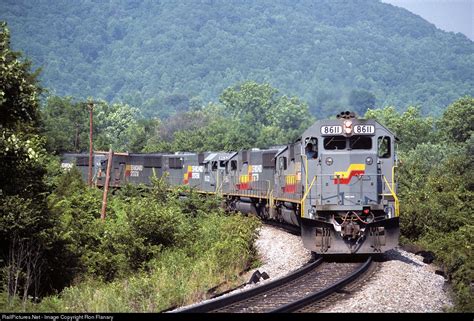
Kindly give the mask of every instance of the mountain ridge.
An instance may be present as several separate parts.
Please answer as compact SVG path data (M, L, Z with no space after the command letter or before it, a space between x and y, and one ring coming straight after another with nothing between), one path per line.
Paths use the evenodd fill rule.
M296 95L307 101L313 113L319 116L327 115L340 106L356 104L361 113L367 107L394 105L401 109L418 104L425 114L439 114L443 107L462 95L474 95L474 75L468 70L474 70L474 44L467 37L442 31L418 16L398 7L377 1L319 1L301 0L257 1L243 0L230 3L219 0L183 1L101 1L83 0L74 2L42 0L34 4L23 1L7 1L0 3L0 20L6 20L11 30L13 47L24 51L36 67L43 66L42 82L57 95L70 95L80 98L91 96L111 101L123 101L142 108L146 115L166 115L175 106L166 102L181 96L186 109L192 96L200 103L217 100L220 93L227 87L249 79L269 83L286 95Z

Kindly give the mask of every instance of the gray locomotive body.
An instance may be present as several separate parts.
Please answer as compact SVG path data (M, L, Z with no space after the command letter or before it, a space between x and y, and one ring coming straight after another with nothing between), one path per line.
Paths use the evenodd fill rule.
M384 252L398 245L399 233L399 205L396 193L395 170L396 165L395 148L395 135L375 120L356 119L345 114L335 120L318 121L302 134L303 163L301 176L305 177L303 190L305 191L301 202L302 238L306 248L319 253L365 253Z
M158 154L134 154L122 153L113 156L110 185L116 187L126 183L139 184L150 184L150 177L164 177L171 186L187 185L201 193L222 195L228 209L257 215L264 219L289 223L300 227L304 246L311 251L321 254L364 254L384 252L398 245L399 233L399 223L398 219L399 205L396 193L395 171L396 163L394 134L375 120L356 119L350 112L338 114L338 119L316 121L295 143L270 149L252 149L229 153L221 152ZM105 170L108 160L105 154L94 154L94 181L97 186L103 186L105 179ZM86 154L64 154L62 167L70 168L74 160L86 180L88 163Z

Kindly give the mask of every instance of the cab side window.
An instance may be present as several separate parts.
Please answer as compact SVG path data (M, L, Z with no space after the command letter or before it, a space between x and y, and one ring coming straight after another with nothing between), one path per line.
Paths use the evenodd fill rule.
M236 171L237 169L237 162L236 160L232 160L230 163L231 171Z
M287 158L285 157L280 157L279 160L279 169L282 170L286 170L287 168Z
M386 136L380 136L382 137L378 137L378 142L377 147L378 145L378 151L377 151L379 159L380 158L389 158L391 155L391 141L390 137Z
M318 158L318 142L317 138L313 137L306 139L305 153L308 159L314 159Z

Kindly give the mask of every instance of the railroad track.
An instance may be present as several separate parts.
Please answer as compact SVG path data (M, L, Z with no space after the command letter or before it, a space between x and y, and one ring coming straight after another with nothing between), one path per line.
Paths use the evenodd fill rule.
M200 313L217 312L236 313L240 312L247 313L267 313L290 312L311 312L318 309L318 305L316 303L343 288L364 274L372 266L372 259L369 257L364 263L344 263L326 262L321 258L294 272L284 277L252 289L209 302L198 305L185 309L179 311L179 313Z

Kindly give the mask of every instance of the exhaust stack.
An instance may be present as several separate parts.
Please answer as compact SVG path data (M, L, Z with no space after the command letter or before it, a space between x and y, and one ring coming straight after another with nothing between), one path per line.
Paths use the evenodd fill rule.
M338 119L346 119L357 118L357 115L353 112L347 111L343 111L336 115L337 120Z

